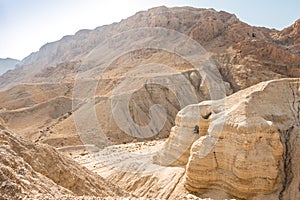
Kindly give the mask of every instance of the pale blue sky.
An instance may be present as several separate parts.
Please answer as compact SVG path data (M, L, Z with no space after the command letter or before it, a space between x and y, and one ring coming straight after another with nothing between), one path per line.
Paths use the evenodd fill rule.
M188 0L184 1L174 0L102 0L0 0L0 25L1 29L0 36L0 58L12 57L13 58L21 59L33 52L38 50L43 44L57 40L63 36L73 34L81 29L93 29L99 26L119 21L132 15L141 10L145 10L152 7L163 5L170 6L189 6L205 8L213 8L217 10L224 10L236 14L239 19L251 25L260 26L271 28L281 29L290 25L297 19L300 18L300 0Z

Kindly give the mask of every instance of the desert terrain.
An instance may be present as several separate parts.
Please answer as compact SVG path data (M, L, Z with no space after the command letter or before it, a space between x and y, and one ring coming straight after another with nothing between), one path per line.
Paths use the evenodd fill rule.
M46 44L20 62L18 67L0 76L0 195L2 199L252 199L300 199L300 156L299 152L300 116L300 19L290 26L282 30L251 26L241 21L233 14L221 11L188 7L178 7L170 8L162 6L139 12L132 16L119 22L89 30L80 30L74 35L64 37L58 41Z

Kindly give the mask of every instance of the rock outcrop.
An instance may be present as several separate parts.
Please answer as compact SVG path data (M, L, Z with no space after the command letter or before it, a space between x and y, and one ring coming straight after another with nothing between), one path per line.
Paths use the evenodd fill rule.
M1 90L8 88L19 83L30 82L45 81L40 77L55 70L54 68L65 66L62 71L55 74L59 77L52 77L46 81L52 81L65 78L72 79L69 75L76 76L76 70L74 71L72 66L76 65L86 58L86 56L105 40L115 35L134 29L146 27L160 27L177 31L186 35L203 45L205 49L214 54L214 58L220 63L220 68L225 79L235 91L248 87L259 82L276 78L291 77L298 77L294 72L299 73L299 20L295 24L281 31L266 28L254 27L240 21L235 15L222 11L218 12L212 9L200 9L189 7L178 7L172 8L163 7L159 7L140 12L118 23L99 27L94 30L80 30L75 35L65 36L60 40L55 42L49 43L41 47L39 51L32 54L22 60L21 67L7 73L0 78L0 84ZM274 60L278 55L283 57L278 64L278 60ZM265 72L260 74L255 73L257 70ZM66 75L67 71L69 76L59 76L63 73ZM249 77L245 81L244 77ZM239 70L235 70L238 66Z
M154 161L161 164L171 164L164 161L172 161L172 165L186 165L186 175L185 186L188 190L205 196L205 193L213 191L223 191L234 197L244 199L263 199L267 198L278 199L296 199L300 198L299 185L299 154L297 150L299 145L300 109L300 79L281 79L261 83L231 95L224 100L212 101L205 101L195 105L190 105L179 112L176 119L176 126L172 128L172 132L165 145L165 149L161 151L154 157ZM193 136L193 128L196 124L200 126L199 136Z
M0 191L1 199L40 198L39 195L46 195L45 199L55 199L62 198L65 194L70 199L85 195L97 197L115 197L115 198L126 195L122 190L106 181L101 177L87 170L86 168L82 167L71 159L57 152L54 148L44 144L33 143L19 137L1 127L0 134Z
M65 194L74 197L79 195L118 196L124 195L121 190L81 167L41 142L66 150L85 147L82 143L94 150L95 146L100 147L108 158L101 161L110 163L111 154L105 150L115 151L114 144L163 138L170 135L163 148L153 158L154 162L148 157L139 161L139 154L135 157L125 152L126 159L121 162L118 154L107 171L97 172L135 195L153 198L176 198L185 192L183 185L189 191L204 197L254 199L299 199L299 137L300 84L299 21L282 31L253 27L242 22L234 15L222 11L218 12L212 9L200 9L187 7L175 8L159 7L140 12L120 22L90 30L82 30L71 36L65 36L61 40L45 45L22 61L21 66L0 76L0 124L36 142L35 144L19 138L8 131L2 129L0 134L1 150L0 165L1 195L8 198L47 194L56 199ZM114 172L122 167L128 170L133 166L137 169L136 173ZM158 172L151 174L145 172L157 167ZM263 83L247 88L257 83L273 79L280 79ZM200 127L199 133L193 133L196 124ZM103 170L102 162L95 166ZM169 187L155 193L165 186Z
M221 78L215 65L207 60L208 67L204 70L200 70L182 58L164 50L142 49L126 53L115 60L101 74L101 79L97 81L97 70L110 61L104 62L98 59L99 54L107 52L100 49L94 50L83 63L87 65L94 64L83 72L85 79L80 79L76 82L48 83L34 83L19 85L0 93L0 105L2 109L0 113L0 119L3 125L20 134L28 136L35 141L38 137L42 141L57 147L69 145L71 140L76 145L81 143L77 133L79 133L84 143L97 142L96 145L108 144L105 138L113 143L131 142L135 139L142 140L168 136L170 128L174 125L174 119L178 111L185 106L210 98L208 79L212 77L224 87L223 95L231 93L230 87ZM151 116L151 108L157 104L164 108L158 111L166 115L166 119L161 120ZM90 127L95 134L95 127L100 126L103 133L97 141L89 129ZM146 126L154 119L158 119L147 131L140 127ZM86 121L93 116L93 110L96 114L95 121L90 120L90 126L86 126ZM122 38L121 42L128 42L122 48L135 44ZM145 35L141 43L147 45L147 40L150 36ZM171 43L167 48L172 48L178 43ZM87 103L90 98L95 100L94 104ZM25 122L33 120L32 125ZM116 53L121 49L116 47ZM79 104L75 106L77 99ZM164 123L161 127L157 125ZM37 116L41 116L37 121ZM93 90L92 96L89 96Z
M299 54L300 52L300 44L299 46L300 40L300 19L298 19L294 24L284 29L278 33L277 33L272 36L276 41L276 42L280 44L285 48L294 54Z
M129 142L136 139L141 140L168 136L177 112L187 105L197 103L204 100L215 99L206 84L209 79L216 80L224 86L222 93L227 95L263 81L274 79L292 77L300 77L300 56L297 50L299 43L299 22L281 31L265 28L253 27L240 21L235 15L222 11L218 12L212 9L200 9L188 7L178 7L172 8L159 7L140 12L120 22L90 30L82 30L71 36L65 36L61 40L44 45L39 51L32 54L23 60L21 66L7 73L0 77L0 108L1 124L8 127L17 133L23 134L58 147L73 144L81 144L77 132L87 140L83 142L88 144L97 133L103 133L97 145L102 146L108 142L115 143ZM29 113L33 110L37 113L46 112L52 112L57 104L57 99L77 99L81 102L70 109L61 109L66 113L61 113L57 118L42 117L38 123L17 123L3 119L7 112L10 116L20 113L20 109ZM202 57L208 62L202 62L201 71L195 67L192 59ZM92 126L89 130L85 129L77 130L85 125L83 121L89 121ZM40 105L48 105L48 110L39 111ZM160 115L165 112L165 118L154 117L153 113ZM69 108L70 102L63 105ZM186 127L191 129L193 125L191 124ZM82 126L77 122L83 120ZM92 94L94 99L87 97Z

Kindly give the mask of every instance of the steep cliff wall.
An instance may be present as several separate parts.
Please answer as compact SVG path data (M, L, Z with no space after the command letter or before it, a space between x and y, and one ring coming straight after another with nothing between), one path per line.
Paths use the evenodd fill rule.
M300 198L300 193L297 189L299 181L299 172L298 168L299 156L297 152L300 121L300 79L282 79L261 83L236 93L228 97L223 101L206 101L199 104L186 107L177 114L176 125L166 143L165 148L154 157L154 161L161 164L186 165L186 174L185 187L190 191L204 195L212 190L223 191L234 197L250 199L254 197L260 199L268 198L291 199ZM199 136L194 136L193 129L196 124L200 126ZM164 161L174 161L168 164Z

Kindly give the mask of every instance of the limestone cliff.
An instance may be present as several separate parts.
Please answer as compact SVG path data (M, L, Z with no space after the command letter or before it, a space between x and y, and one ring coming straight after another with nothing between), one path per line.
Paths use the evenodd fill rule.
M299 185L299 155L297 150L299 145L300 107L300 79L282 79L261 83L231 95L224 100L212 101L205 101L195 105L190 105L179 112L176 118L176 126L172 128L171 134L166 143L163 151L161 151L153 158L156 163L171 165L167 161L174 165L186 165L186 174L185 187L190 191L204 195L212 191L224 191L233 197L245 199L296 199L300 198ZM196 125L200 125L200 134L195 136L192 129Z

